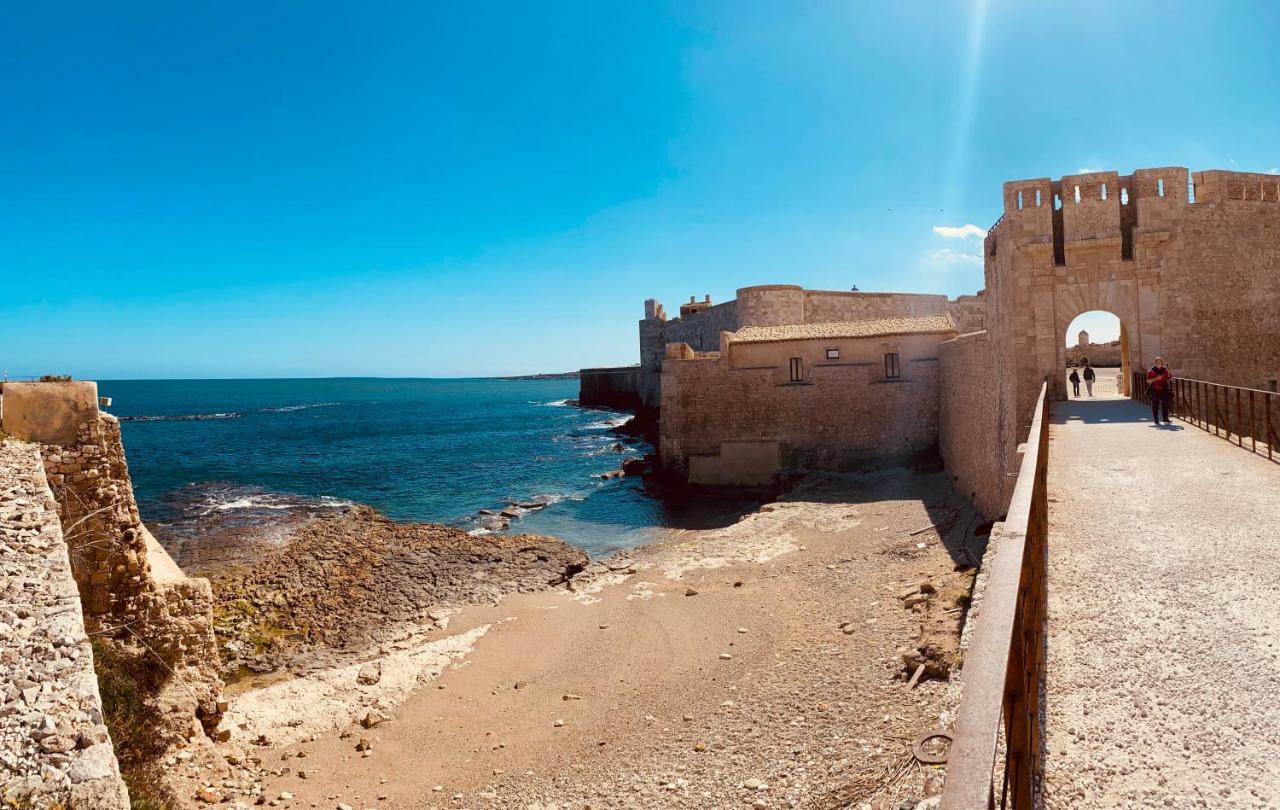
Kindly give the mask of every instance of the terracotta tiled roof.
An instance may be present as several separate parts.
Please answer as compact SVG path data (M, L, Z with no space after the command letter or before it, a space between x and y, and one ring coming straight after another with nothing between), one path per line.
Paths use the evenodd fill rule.
M733 343L757 343L820 339L858 338L916 334L942 334L956 332L956 327L949 314L927 315L873 320L800 324L765 327L745 327L734 334Z

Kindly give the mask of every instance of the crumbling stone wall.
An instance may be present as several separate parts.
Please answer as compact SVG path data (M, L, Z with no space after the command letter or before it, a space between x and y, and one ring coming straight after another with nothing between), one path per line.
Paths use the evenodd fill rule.
M176 741L217 727L217 701L222 685L217 676L218 654L212 628L212 594L208 581L166 573L159 577L148 560L149 554L164 555L141 523L128 471L118 421L110 414L96 414L78 428L74 444L41 446L49 483L57 502L71 563L90 631L104 640L143 649L173 675L167 687L156 697L169 724L156 734L170 736Z
M38 445L8 441L0 445L0 558L4 569L0 582L0 665L6 676L0 687L0 804L11 800L39 807L129 808L129 799L106 728L89 638L83 621L79 591L70 564L56 505L47 484Z

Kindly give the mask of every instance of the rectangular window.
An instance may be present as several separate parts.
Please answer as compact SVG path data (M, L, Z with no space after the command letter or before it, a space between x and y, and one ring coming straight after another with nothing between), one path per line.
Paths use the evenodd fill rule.
M901 376L900 370L899 353L895 352L885 353L885 375L886 379L899 379Z
M837 348L826 348L826 359L831 360L839 359L840 355L840 350Z
M803 381L803 365L802 358L796 357L790 358L790 382L799 382Z

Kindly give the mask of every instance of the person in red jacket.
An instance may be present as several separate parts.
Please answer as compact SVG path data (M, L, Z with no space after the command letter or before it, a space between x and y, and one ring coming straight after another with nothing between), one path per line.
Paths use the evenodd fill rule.
M1163 357L1155 357L1154 366L1147 372L1148 392L1154 422L1158 424L1162 421L1167 424L1172 423L1169 414L1169 406L1173 397L1171 372L1164 364Z

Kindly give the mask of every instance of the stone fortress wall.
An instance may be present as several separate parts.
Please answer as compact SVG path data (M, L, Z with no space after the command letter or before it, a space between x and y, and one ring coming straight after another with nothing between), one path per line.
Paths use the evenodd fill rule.
M640 365L629 366L581 369L579 373L579 394L578 401L580 405L590 407L596 406L625 409L635 409L639 408L640 374Z
M1008 182L1003 189L1004 213L988 232L984 247L985 290L953 301L941 296L804 290L791 284L741 288L734 301L713 307L708 300L684 306L680 318L668 321L661 305L649 300L640 328L642 406L652 409L691 399L668 399L661 383L664 361L685 393L694 385L677 366L695 355L721 349L718 333L758 326L861 320L949 312L962 334L939 349L939 445L956 484L992 516L1002 513L1010 495L1009 476L1016 471L1018 439L1024 436L1042 381L1050 379L1052 397L1065 397L1066 329L1078 315L1095 309L1114 313L1122 323L1118 357L1125 371L1147 367L1161 354L1176 375L1265 390L1280 389L1280 176L1167 167L1135 170L1131 175L1103 172ZM744 393L710 375L698 398L729 403ZM688 347L669 356L664 347L674 343ZM684 417L663 412L664 426ZM1114 363L1110 356L1090 360Z
M961 332L985 328L986 306L981 295L961 296L953 301L942 295L807 290L796 285L765 285L738 289L734 300L713 305L707 295L702 302L693 298L682 307L679 318L668 320L662 305L653 298L645 302L645 318L639 322L641 408L658 409L661 402L661 376L666 344L683 342L696 352L715 352L721 349L720 334L748 327L879 319L904 316L949 313Z
M95 382L20 383L6 382L0 394L0 427L13 438L33 442L38 451L51 499L56 505L65 552L82 611L84 629L100 643L168 674L158 691L145 697L163 720L153 731L161 747L196 744L215 734L220 717L222 684L217 674L219 658L213 633L212 591L207 580L186 577L142 524L133 494L117 419L99 411Z
M1052 374L1057 397L1065 395L1065 385L1056 373L1066 363L1065 331L1076 316L1091 309L1113 312L1122 322L1122 352L1136 368L1148 367L1156 355L1163 355L1175 375L1271 391L1280 379L1280 331L1273 327L1280 315L1280 176L1218 171L1191 173L1181 167L1136 170L1130 175L1106 172L1008 182L1004 188L1004 213L985 238L987 289L998 274L1016 279L1008 329L992 336L1010 344L1016 357L1016 414L1026 423L1041 380Z
M659 450L664 466L695 484L767 486L781 469L850 470L893 461L904 461L936 444L938 435L938 345L947 335L904 334L883 337L749 344L730 343L725 352L694 352L686 344L671 344L662 379L662 417ZM897 352L901 360L901 378L885 378L884 352ZM794 355L803 359L804 379L797 382L789 379L788 359ZM825 347L839 348L839 360L823 361Z
M37 806L91 807L112 810L129 808L129 800L107 729L77 582L72 572L57 505L49 488L39 445L6 440L0 447L0 544L4 575L0 580L0 661L6 676L0 687L0 805L12 801Z

